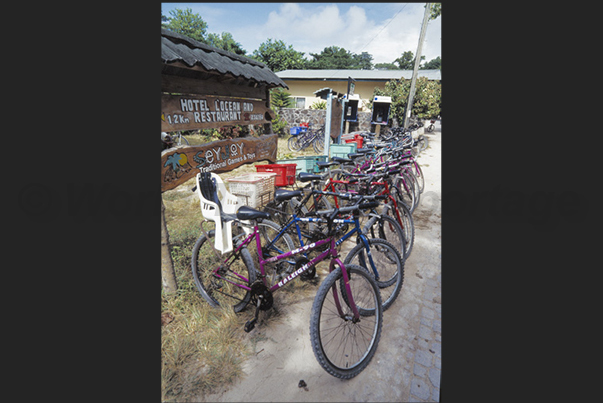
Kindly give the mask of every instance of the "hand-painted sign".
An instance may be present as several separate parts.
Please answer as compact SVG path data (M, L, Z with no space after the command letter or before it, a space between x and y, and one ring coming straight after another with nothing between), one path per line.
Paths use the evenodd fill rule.
M180 146L162 151L161 160L161 191L172 189L193 177L200 172L226 172L245 164L263 160L276 161L278 136L274 134L217 141L198 146Z
M274 116L273 112L265 105L265 101L226 97L187 95L174 95L162 94L162 101L161 130L167 132L185 130L203 129L234 125L242 125L270 123Z

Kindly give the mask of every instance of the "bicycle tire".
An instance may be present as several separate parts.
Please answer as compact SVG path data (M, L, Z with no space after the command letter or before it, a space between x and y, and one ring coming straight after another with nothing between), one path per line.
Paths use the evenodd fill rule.
M418 137L419 143L419 152L422 152L427 149L428 145L428 141L427 137L421 135Z
M398 202L397 205L398 206L397 210L399 215L400 215L401 223L397 221L397 217L393 211L394 205L388 205L386 209L383 210L384 214L391 216L399 223L402 228L404 235L406 250L404 254L405 261L410 256L414 243L415 232L414 225L414 221L409 209L404 203Z
M408 179L404 178L403 179L401 175L396 178L393 185L390 188L390 192L395 196L398 203L404 203L408 208L411 213L414 211L415 205L415 196L414 191L415 187L411 185Z
M369 237L368 241L370 250L379 278L376 282L380 290L382 301L383 311L387 310L397 298L401 290L404 279L404 261L400 253L394 245L385 240L377 238L371 239ZM360 242L349 252L343 262L346 267L350 264L359 266L374 277L374 272L370 266L364 243Z
M414 206L413 210L414 212L414 208L420 204L420 201L421 193L419 184L415 174L414 173L411 169L406 169L405 173L406 177L410 183L410 184L413 188L414 193L415 197L414 202Z
M338 296L341 309L346 311L343 317L338 313L333 295L343 295L347 293L340 288L343 278L342 268L338 267L327 276L320 286L313 303L310 319L310 334L313 351L318 362L326 372L337 378L348 379L355 377L366 368L374 356L380 339L383 321L383 311L379 289L374 279L359 266L349 265L346 270L350 277L349 285L352 290L353 299L366 306L373 306L375 314L360 317L359 321L355 323L350 319L352 311L348 304L343 304ZM360 347L357 338L366 336L366 341Z
M213 276L212 272L216 265L221 264L234 253L232 252L221 256L222 260L220 261L212 249L212 244L214 235L214 231L208 231L209 243L205 235L201 235L194 245L191 260L191 268L195 284L202 297L213 307L218 307L239 299L240 302L232 304L234 312L240 312L246 307L250 300L251 293L241 288L233 286L227 282ZM250 286L256 279L256 268L247 247L243 247L240 251L240 255L229 265L228 271L236 264L235 271L248 279L247 285ZM219 289L226 288L230 292L237 293L229 298L228 295ZM230 275L225 272L225 276ZM242 280L237 277L238 281Z
M323 155L324 153L325 144L324 137L318 137L318 136L312 141L312 145L314 150L317 154Z
M364 234L365 234L371 238L380 238L392 243L395 246L400 248L398 250L405 261L406 257L406 244L404 230L394 218L385 214L381 214L372 217L367 221L362 230Z
M414 161L411 165L411 170L415 176L418 182L421 194L424 190L425 181L422 169L417 161Z
M293 152L302 150L301 149L301 145L300 144L297 136L291 136L288 140L287 145L290 151L294 151Z

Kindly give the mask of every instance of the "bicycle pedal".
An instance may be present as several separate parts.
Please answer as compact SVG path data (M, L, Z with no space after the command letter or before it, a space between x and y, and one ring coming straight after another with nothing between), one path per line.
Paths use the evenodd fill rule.
M249 333L249 332L255 328L255 323L256 325L257 321L254 317L254 319L247 321L244 327L245 332Z

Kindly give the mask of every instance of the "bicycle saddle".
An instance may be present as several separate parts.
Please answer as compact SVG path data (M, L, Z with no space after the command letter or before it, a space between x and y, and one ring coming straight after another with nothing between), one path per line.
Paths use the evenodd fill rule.
M237 219L242 220L270 219L270 214L266 212L259 211L247 206L241 206L238 210L236 214Z
M299 190L292 191L283 189L278 189L276 190L275 191L275 200L278 202L288 200L294 197L303 196L303 192Z
M330 160L340 163L348 163L353 162L348 158L343 158L335 156L330 158L332 159Z
M316 164L319 168L323 168L331 166L338 165L338 163L333 161L329 162L325 162L317 161Z
M298 174L298 179L302 182L307 182L315 180L322 180L321 175L317 175L311 174L304 172L300 172L299 176ZM332 158L336 158L338 157L334 157Z

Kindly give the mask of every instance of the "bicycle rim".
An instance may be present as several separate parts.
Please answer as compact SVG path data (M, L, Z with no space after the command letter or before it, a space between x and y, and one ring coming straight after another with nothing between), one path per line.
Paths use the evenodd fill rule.
M357 375L365 369L375 354L381 334L383 315L379 290L374 280L361 268L350 264L346 269L350 278L349 284L352 292L352 297L357 304L372 308L376 314L365 316L361 316L357 322L353 321L353 312L349 305L343 301L342 295L346 293L346 289L341 289L343 274L340 267L331 272L322 283L314 301L311 314L310 332L313 351L320 365L330 374L339 378L348 379ZM338 306L342 310L343 316L339 313Z
M191 267L196 287L204 299L213 307L224 306L232 306L235 312L241 311L250 302L250 291L234 285L231 282L249 286L256 280L256 273L255 266L247 248L242 248L239 255L233 257L233 252L219 256L213 251L214 233L209 232L209 240L203 235L198 239L193 249L191 260ZM229 264L224 266L220 273L219 277L213 274L214 270L224 264L227 259ZM239 276L245 277L246 281Z

